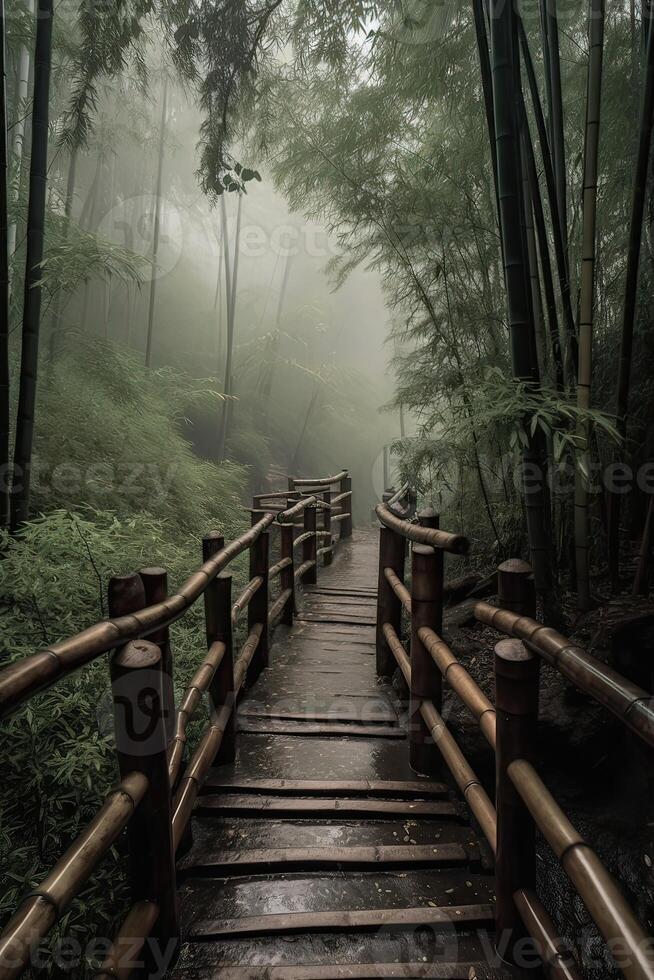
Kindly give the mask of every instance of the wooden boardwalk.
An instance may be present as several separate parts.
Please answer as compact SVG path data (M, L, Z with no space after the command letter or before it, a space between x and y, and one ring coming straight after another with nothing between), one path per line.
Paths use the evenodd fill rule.
M465 807L444 783L422 781L409 769L404 706L390 683L377 679L375 665L375 623L378 532L359 531L338 550L333 566L322 571L319 585L305 589L293 628L276 630L269 666L239 704L236 762L213 770L194 809L192 848L179 863L184 944L172 977L291 980L348 977L439 977L465 980L498 975L482 965L493 946L493 878L488 849L471 828Z

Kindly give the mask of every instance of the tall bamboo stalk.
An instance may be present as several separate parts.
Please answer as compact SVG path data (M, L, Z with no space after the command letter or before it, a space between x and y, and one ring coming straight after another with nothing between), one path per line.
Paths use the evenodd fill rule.
M486 21L486 15L484 9L484 0L472 0L474 18L482 84L485 111L489 135L498 225L500 221L499 187L498 179L495 124L493 100L492 74L491 70Z
M533 208L544 294L548 318L548 330L551 358L554 370L554 379L557 390L562 391L564 386L564 375L562 351L552 267L544 212L533 146L525 109L523 103L522 110L522 134L526 168L530 186L531 200Z
M44 250L48 149L49 104L51 69L53 21L53 0L39 0L35 51L34 96L32 120L32 147L27 228L25 285L22 336L22 348L14 466L12 527L17 527L29 517L31 471L38 369L41 302L42 298L41 272Z
M221 462L225 456L226 442L232 413L231 404L233 397L233 351L235 335L235 324L236 296L238 285L239 258L243 195L239 193L236 231L234 245L234 254L233 269L230 269L229 250L229 242L227 232L227 217L224 193L221 197L221 211L222 217L226 284L227 296L227 341L225 363L224 393L225 397L221 419L218 450L218 458Z
M269 363L263 365L263 377L261 387L261 401L262 423L265 430L269 431L270 421L270 404L281 339L280 331L291 268L293 255L290 251L285 264L279 296L274 330L267 345L267 352Z
M618 370L618 378L616 396L616 427L623 444L626 437L628 412L639 267L650 152L654 122L654 19L650 19L646 58L638 149L633 192L626 271L622 334ZM619 577L619 556L621 496L614 492L609 497L608 511L609 531L609 566L613 586L617 589Z
M22 44L20 50L18 61L15 100L17 112L17 118L13 130L12 155L16 170L15 178L16 186L20 188L21 167L22 163L25 129L25 105L28 95L31 57L29 48L26 44ZM17 225L15 220L10 223L8 234L8 251L11 259L16 251L17 233ZM30 16L34 11L34 0L27 0L27 9Z
M556 196L563 238L564 250L567 264L568 248L567 211L567 185L564 122L559 41L559 31L557 9L557 0L544 0L547 29L548 59L547 63L550 76L548 90L551 94L550 110L551 126L551 150L554 166L556 185Z
M0 527L8 527L10 520L9 463L10 405L9 334L9 258L8 235L8 148L7 125L7 104L6 21L4 0L0 0Z
M585 146L583 201L582 257L580 295L579 336L579 367L577 393L577 404L580 411L589 410L591 402L592 358L595 282L598 164L602 85L605 8L604 0L589 0L589 52ZM584 471L589 471L588 460L589 429L586 423L577 427L578 451L581 459L576 468L575 499L575 548L578 609L587 611L590 604L589 529L588 494Z
M521 19L517 17L520 42L523 60L527 76L540 147L552 225L552 233L565 329L567 353L566 361L569 386L573 386L577 380L578 346L575 321L572 306L567 257L567 243L558 203L557 184L553 160L549 147L549 140L539 92L537 79L525 30Z
M75 194L78 154L78 147L74 146L71 151L68 171L66 193L64 205L64 214L66 221L66 238L70 235L70 225ZM51 326L50 347L50 357L55 358L58 337L60 332L63 308L63 293L60 288L57 293Z
M145 366L151 368L156 303L157 281L158 276L157 267L160 240L164 157L168 107L168 79L166 78L164 85L159 141L157 175L155 195L155 213L154 222L151 278L146 345Z
M529 321L528 269L523 232L522 172L521 168L519 106L519 62L517 46L517 24L513 4L500 0L491 0L491 64L493 83L496 146L500 192L501 227L503 242L511 357L514 376L519 381L533 382L533 324ZM535 437L530 436L528 448L523 454L525 477L525 501L530 548L537 588L549 605L552 598L552 578L550 544L548 532L545 472L541 453Z

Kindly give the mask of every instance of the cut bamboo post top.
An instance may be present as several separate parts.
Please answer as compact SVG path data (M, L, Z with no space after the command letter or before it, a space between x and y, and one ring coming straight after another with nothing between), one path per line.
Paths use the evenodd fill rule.
M654 698L650 694L609 667L556 631L527 616L521 616L508 610L499 608L481 601L475 608L475 616L482 623L522 641L582 691L610 710L649 745L654 747Z
M427 545L445 552L462 555L468 553L470 546L470 542L465 536L451 533L434 528L422 527L411 523L396 516L389 508L387 504L378 504L374 511L382 524L407 539L419 544Z

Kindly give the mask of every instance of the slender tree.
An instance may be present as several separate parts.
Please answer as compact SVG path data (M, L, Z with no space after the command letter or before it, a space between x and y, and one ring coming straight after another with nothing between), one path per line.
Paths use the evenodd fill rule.
M7 126L7 103L6 24L4 0L0 0L0 470L0 526L7 527L10 521L9 464L10 400L9 340L9 258L8 235L8 149Z
M521 19L516 15L523 61L527 76L543 165L547 195L552 223L552 233L567 345L567 355L568 381L571 386L576 383L578 357L576 327L572 306L567 257L567 240L559 209L556 173L552 155L550 151L548 134L539 93L536 74L524 26Z
M234 245L234 253L233 269L230 269L229 252L229 242L227 232L227 216L224 193L221 197L221 211L222 217L226 283L227 293L227 339L225 365L224 393L225 397L221 419L221 424L219 436L218 459L222 461L225 455L227 437L232 413L231 404L233 397L233 354L235 331L236 298L238 283L240 237L242 214L243 195L239 192L236 229Z
M25 108L28 94L31 58L28 44L22 44L20 50L18 61L15 97L17 116L13 129L12 153L15 169L15 183L17 188L16 197L20 185L25 129L26 112ZM8 248L10 259L14 254L16 249L17 235L17 223L13 219L9 226L8 239ZM27 9L30 16L34 11L34 0L27 0Z
M261 406L262 422L267 432L270 424L270 405L273 385L279 352L281 337L281 325L291 268L293 254L289 252L285 264L279 296L274 331L270 334L266 348L266 362L263 366L261 390Z
M542 0L544 8L544 18L546 25L546 40L548 52L545 63L549 78L546 85L549 98L549 109L551 136L551 152L553 160L556 184L556 197L563 239L564 251L567 263L568 247L567 216L567 182L564 121L559 40L559 30L557 10L557 0Z
M577 404L580 411L589 410L591 401L592 360L595 283L598 164L601 104L605 10L604 0L589 0L589 52L584 165L582 249L579 326L579 365L577 395ZM575 550L578 606L580 610L587 610L590 605L589 537L588 493L586 483L589 432L587 424L581 423L577 430L579 461L576 470L575 503Z
M159 140L155 203L151 276L147 331L145 361L146 367L151 367L152 361L153 339L155 318L157 283L158 274L157 267L160 241L164 156L168 110L168 78L164 84Z
M52 49L53 17L53 0L39 0L37 11L32 129L32 146L27 227L26 264L19 394L14 467L12 527L17 527L29 517L31 470L37 384L42 291L41 282L41 266L43 262L47 179L49 107Z
M645 64L645 71L639 137L628 244L621 343L618 365L618 376L616 396L616 428L623 444L626 437L635 321L643 221L646 199L647 182L654 116L654 18L650 18ZM619 577L619 556L621 496L614 493L609 495L608 510L609 540L609 568L614 589L618 587Z
M501 0L491 0L491 57L496 135L496 147L500 194L500 208L512 367L516 381L535 383L533 356L533 324L530 320L529 279L524 229L520 142L519 97L519 55L517 47L517 20L512 3ZM548 530L546 485L543 456L535 436L528 425L528 444L523 454L525 502L530 549L537 587L547 604L551 606L553 589L550 546Z

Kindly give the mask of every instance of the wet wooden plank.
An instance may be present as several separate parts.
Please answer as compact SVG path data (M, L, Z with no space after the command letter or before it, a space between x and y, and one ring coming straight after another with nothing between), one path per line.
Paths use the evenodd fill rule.
M300 871L329 870L337 867L350 870L364 870L374 868L448 867L467 864L470 859L469 853L461 844L446 844L438 845L392 845L360 846L298 847L248 849L212 850L204 854L196 852L192 865L184 865L184 870L195 876L202 875L223 876L229 874L253 874Z
M207 778L206 786L234 789L240 792L255 792L269 794L331 795L337 794L409 797L414 796L421 798L446 796L448 792L446 784L432 781L384 780L334 780L243 778L236 775L220 775L215 769Z
M490 924L494 918L494 908L489 904L442 907L401 908L305 912L272 913L259 916L245 916L233 919L201 920L190 927L190 938L207 940L211 937L284 933L393 928L429 926L447 923L451 926L479 925Z
M245 702L238 710L239 718L270 720L281 720L311 722L349 723L354 724L360 721L359 713L355 710L341 710L321 711L282 709L271 708L267 710L264 706L251 707ZM385 705L374 706L374 708L366 720L369 725L376 724L397 724L397 714L389 707Z
M346 723L310 722L297 722L280 720L279 722L244 718L242 721L239 715L237 719L237 729L238 733L261 734L276 734L290 736L344 738L358 738L405 739L407 734L403 728L382 723L374 725L361 725L355 722Z
M201 795L197 805L198 812L250 813L266 813L304 815L332 814L336 816L373 817L400 816L410 820L421 817L456 818L460 815L459 806L449 802L405 800L389 800L333 798L314 798L265 796L250 794Z
M434 980L470 980L471 976L487 976L475 971L479 964L472 961L467 962L411 963L320 964L294 967L286 966L225 967L221 964L217 964L221 980L384 980L396 978L407 980L420 980L425 977Z

